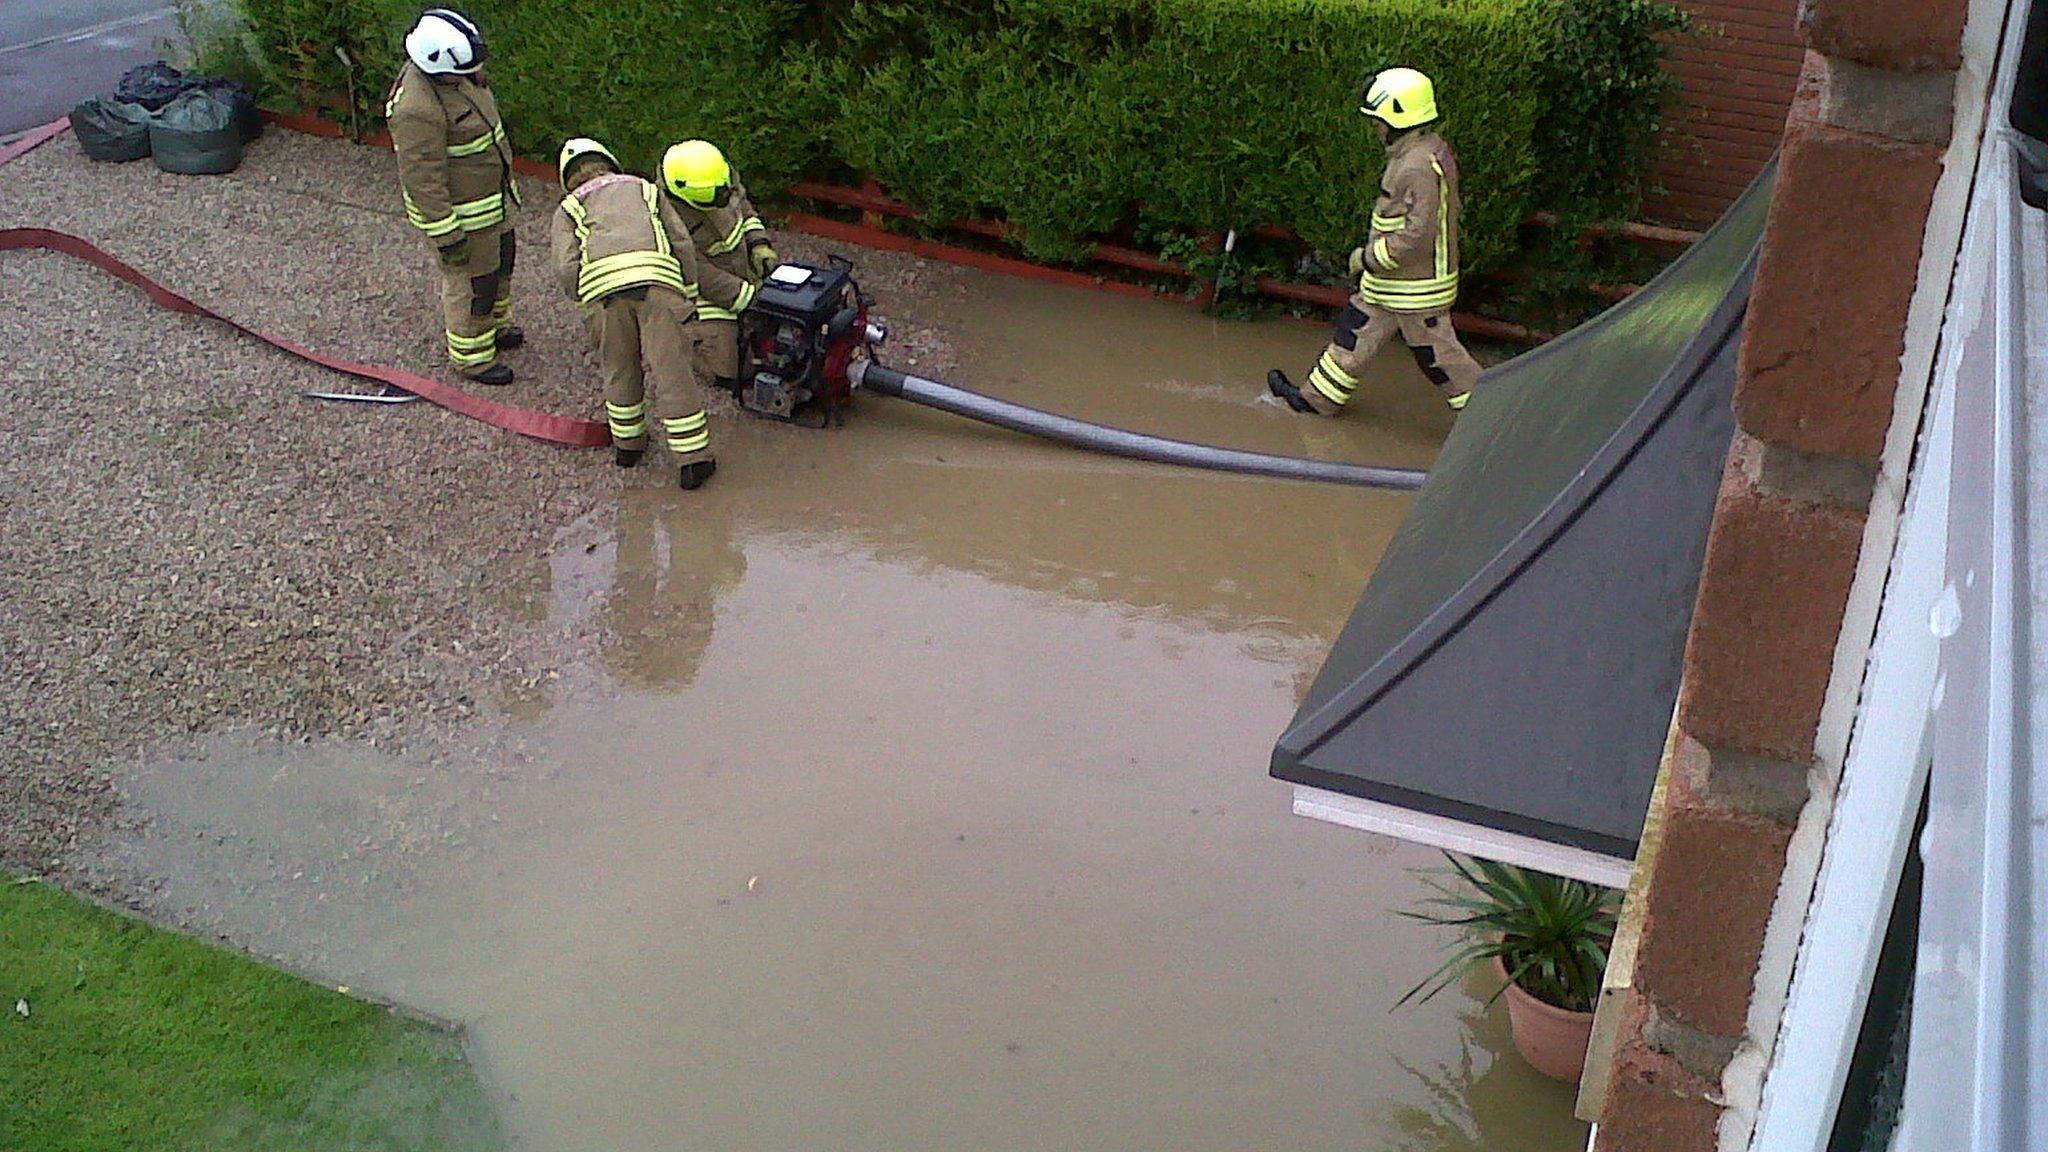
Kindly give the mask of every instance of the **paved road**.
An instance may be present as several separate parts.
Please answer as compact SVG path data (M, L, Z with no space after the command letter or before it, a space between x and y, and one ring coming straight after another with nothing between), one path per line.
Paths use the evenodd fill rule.
M77 101L96 93L110 91L124 70L164 55L167 46L182 41L174 6L158 0L49 0L39 3L0 3L0 138L65 114Z

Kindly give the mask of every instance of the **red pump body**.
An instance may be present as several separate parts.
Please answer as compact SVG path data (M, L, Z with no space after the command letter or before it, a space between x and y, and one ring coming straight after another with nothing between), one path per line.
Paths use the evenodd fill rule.
M852 264L837 257L825 268L795 262L783 263L765 280L750 307L741 316L742 363L738 397L746 409L773 418L819 426L842 421L853 390L848 371L853 358L870 340L868 305L852 275Z

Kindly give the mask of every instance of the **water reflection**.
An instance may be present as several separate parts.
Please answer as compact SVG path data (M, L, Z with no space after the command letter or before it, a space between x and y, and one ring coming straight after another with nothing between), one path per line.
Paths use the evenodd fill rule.
M1387 1128L1398 1137L1392 1152L1502 1152L1537 1147L1569 1148L1583 1143L1585 1128L1570 1115L1574 1088L1544 1079L1524 1063L1512 1047L1505 1002L1484 1003L1493 990L1481 980L1467 980L1463 990L1473 998L1458 1015L1460 1031L1456 1055L1433 1065L1419 1064L1394 1053L1392 1060L1416 1086L1408 1101L1389 1107ZM1531 1107L1540 1100L1550 1106Z
M614 523L616 555L612 581L601 610L603 664L617 679L636 687L683 687L693 683L715 630L718 600L743 582L748 567L745 553L734 541L729 502L712 493L686 494L667 490L641 489L620 493Z

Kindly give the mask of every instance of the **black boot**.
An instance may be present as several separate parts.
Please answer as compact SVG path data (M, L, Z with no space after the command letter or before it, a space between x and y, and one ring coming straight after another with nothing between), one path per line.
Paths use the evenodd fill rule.
M712 379L714 386L738 395L741 389L741 382L738 378L717 376Z
M1270 393L1284 401L1290 408L1299 413L1314 414L1316 410L1313 406L1303 395L1299 388L1290 381L1284 372L1276 369L1269 371L1267 380Z
M696 490L711 478L716 469L715 460L704 460L685 465L680 470L678 484L682 490Z
M526 337L522 327L515 325L508 325L498 330L496 336L496 346L500 351L520 348L526 341Z
M614 446L613 453L613 463L620 468L632 468L639 464L644 454L644 448L630 448Z
M479 383L492 386L504 386L513 382L514 374L510 368L500 363L494 363L469 378Z

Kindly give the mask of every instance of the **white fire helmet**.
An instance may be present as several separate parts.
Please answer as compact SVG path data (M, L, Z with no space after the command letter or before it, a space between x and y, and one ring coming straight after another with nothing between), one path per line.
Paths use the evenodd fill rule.
M453 9L435 8L426 11L405 39L405 49L410 60L426 73L463 75L475 72L486 59L487 49L481 30L467 17Z

